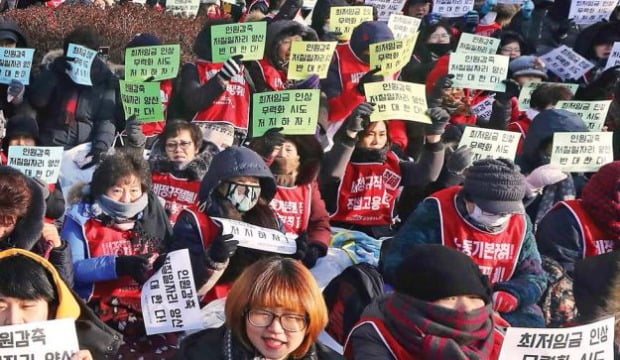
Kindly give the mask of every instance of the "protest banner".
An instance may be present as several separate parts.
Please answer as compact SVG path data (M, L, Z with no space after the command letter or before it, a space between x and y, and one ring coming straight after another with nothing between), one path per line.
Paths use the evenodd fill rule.
M567 19L572 19L577 25L590 25L605 20L609 20L611 14L615 8L619 0L571 0L570 10Z
M499 360L547 360L560 359L569 360L607 360L614 359L614 318L610 317L590 324L572 327L560 328L530 328L508 327L505 335L500 353Z
M500 39L466 33L462 33L456 51L457 52L465 53L496 54L498 48L500 44Z
M530 108L530 102L532 93L540 86L543 84L556 85L564 86L568 88L574 96L579 87L579 84L567 83L545 82L527 82L521 88L518 100L519 104L518 103L519 110L524 111Z
M492 158L496 159L501 158L509 159L514 161L521 134L516 132L479 128L469 126L465 128L458 147L465 146L472 150L474 161L481 159Z
M73 353L79 351L79 347L74 319L68 318L61 319L12 325L4 325L0 326L0 359L7 359L16 360L21 359L28 360L71 359Z
M458 87L503 92L505 91L505 84L502 82L507 78L508 70L509 57L501 55L473 54L465 53L451 53L449 61L449 74L454 75L453 82L453 87Z
M195 17L199 10L200 4L200 0L166 0L166 11L170 11L173 15L177 15L189 17Z
M29 85L30 75L32 65L33 57L35 50L26 48L10 48L0 47L0 83L5 84L10 84L12 80L16 80L25 85Z
M180 44L171 44L167 45L152 46L127 48L125 52L125 81L136 82L144 81L151 77L156 81L176 78L178 74L180 63Z
M371 44L369 46L370 69L374 69L379 67L382 69L376 74L385 75L391 75L401 70L411 60L411 56L419 33L414 33L412 36L401 39L392 40Z
M328 28L330 32L339 33L338 40L344 41L348 41L354 28L363 22L368 21L373 21L373 8L370 6L332 6L330 9L330 19Z
M202 327L202 317L191 265L188 248L167 253L163 266L143 285L141 293L141 304L145 327L148 335L198 329Z
M414 17L397 14L390 14L388 22L388 27L391 29L395 39L400 39L411 36L418 31L421 23L420 19Z
M286 90L271 92L263 92L253 94L252 105L252 136L257 137L262 136L268 129L276 127L283 127L282 133L289 135L310 135L315 133L318 119L320 90L316 89L306 90Z
M549 70L564 80L573 79L577 79L581 77L591 69L595 66L594 65L566 45L563 45L541 56L540 58Z
M495 100L495 93L486 97L481 101L477 103L471 107L471 111L476 117L484 122L488 122L490 119L492 111L492 107Z
M243 55L243 61L256 60L261 60L264 56L266 37L266 21L240 23L216 25L211 27L211 42L212 60L214 63L223 62L236 55Z
M327 74L337 42L294 41L291 46L287 78L290 80L303 80L313 74L318 74L321 79L327 78Z
M29 177L37 177L49 184L56 184L60 173L61 161L63 157L63 147L57 146L53 147L33 146L9 146L7 165L17 169Z
M613 47L609 56L604 70L606 70L612 67L620 65L620 42L614 42L614 43Z
M550 163L558 165L562 171L569 172L596 172L602 166L613 161L612 132L554 132L552 151Z
M164 115L159 82L145 82L135 83L119 80L121 98L126 120L134 114L139 121L144 123L164 120Z
M441 15L441 17L450 18L460 17L463 16L474 8L474 0L433 0L433 4L432 8L434 13Z
M375 104L373 112L370 117L370 121L401 120L406 120L431 124L430 118L426 115L427 105L424 85L398 81L388 81L386 82L376 82L364 84L365 95L367 101Z
M611 104L611 100L604 100L602 101L559 101L554 108L559 109L563 109L574 113L580 116L580 117L587 126L589 131L600 132L604 125L609 108Z
M221 225L222 229L222 234L232 234L234 239L240 242L237 246L253 249L282 254L292 254L296 252L297 248L295 239L288 238L285 234L279 231L249 224L241 221L213 217L212 219Z
M67 70L67 73L72 80L77 84L81 85L92 86L91 75L91 67L95 57L97 55L97 51L89 49L85 47L71 43L68 46L66 57L70 58L74 58L74 60L70 62L71 66L71 70Z
M374 7L377 11L377 20L380 21L387 22L389 18L392 14L399 13L401 12L405 4L406 0L366 0L363 4Z

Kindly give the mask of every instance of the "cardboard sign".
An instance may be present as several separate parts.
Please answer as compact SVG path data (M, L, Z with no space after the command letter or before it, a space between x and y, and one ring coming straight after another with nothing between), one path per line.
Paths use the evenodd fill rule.
M513 360L517 359L530 360L559 359L573 360L603 360L614 359L614 318L612 317L586 325L563 328L528 328L508 327L505 335L500 354L499 360Z
M189 17L195 17L199 10L200 4L200 0L166 0L166 10L172 12L173 15L177 15Z
M411 36L406 38L387 41L377 43L369 45L370 55L370 68L373 69L380 67L382 69L376 74L386 75L390 75L399 71L411 60L411 56L419 33L416 33Z
M243 61L254 60L261 60L264 56L266 37L266 21L256 22L240 23L216 25L211 27L211 38L212 60L214 63L223 62L235 55L243 55Z
M547 84L564 86L568 88L574 96L579 87L579 84L567 83L543 82L526 82L522 87L518 98L519 104L518 103L519 110L524 111L530 108L530 102L532 93L542 84Z
M485 90L500 92L505 92L505 85L502 81L507 78L508 70L509 57L501 55L472 54L466 53L457 53L450 54L449 65L449 74L454 75L453 84L454 87Z
M9 146L7 165L17 169L29 177L37 177L49 184L56 184L60 173L61 161L63 157L63 147L24 146Z
M572 112L580 116L580 117L588 127L589 131L600 132L604 125L609 108L611 104L611 100L606 100L602 101L559 101L554 108L563 109Z
M294 41L291 46L287 78L290 80L303 80L313 74L318 74L321 79L326 78L328 71L337 42L316 42Z
M125 81L140 82L152 77L154 81L158 81L176 78L178 74L180 61L180 44L172 44L168 45L129 48L125 50Z
M194 281L188 248L167 253L165 261L161 268L143 285L141 293L141 304L145 327L148 335L198 329L202 328L202 319L199 302Z
M373 21L373 8L370 6L331 6L330 11L329 32L341 33L340 34L337 39L343 41L348 41L350 38L354 28L363 22L368 21Z
M443 17L448 18L461 17L474 8L474 0L433 0L433 13L437 13Z
M16 80L25 85L29 85L30 75L32 65L33 57L35 50L33 49L19 48L8 48L0 47L0 83L5 84L10 84L12 80Z
M71 71L67 70L67 73L72 80L77 84L81 85L92 86L91 75L90 77L92 63L98 52L76 44L69 44L66 56L76 60L69 62L72 66Z
M276 127L284 127L282 134L293 135L310 135L315 133L318 119L320 90L316 89L310 90L287 90L271 92L263 92L253 94L252 103L252 136L257 137L262 136L268 129Z
M374 110L370 117L370 121L381 121L399 119L431 124L430 118L426 115L427 105L424 85L398 81L388 81L386 82L376 82L364 84L366 98L368 102L375 103Z
M496 159L501 158L509 159L514 161L521 134L516 132L480 128L467 126L464 130L459 146L465 146L471 149L474 161L481 159L490 158Z
M392 14L399 13L401 12L405 4L406 0L367 0L363 3L366 5L373 6L377 11L377 20L387 22L389 18Z
M612 67L620 65L620 42L615 42L609 56L604 70L606 70Z
M79 351L79 347L74 319L64 319L52 320L41 322L34 322L16 325L4 325L0 327L0 359L31 360L64 359L71 359L72 354Z
M121 98L126 120L134 114L140 122L152 122L165 120L161 98L160 84L156 82L149 82L131 83L119 79Z
M602 166L613 161L612 132L555 132L553 139L553 144L550 164L557 164L563 172L596 172Z
M588 25L596 23L600 21L607 20L609 19L619 0L571 0L571 4L568 19L573 19L577 25Z
M497 38L493 38L485 36L481 36L467 33L462 33L460 39L456 52L467 53L495 54L496 54L500 44L501 40Z
M412 35L417 32L419 28L421 23L420 19L414 17L397 14L390 14L388 22L388 27L391 29L395 39L401 39Z
M566 45L563 45L540 57L540 58L546 65L549 70L564 80L573 79L577 79L581 77L595 66Z
M239 221L219 218L211 218L222 226L222 234L232 234L235 240L239 241L239 246L247 248L282 254L294 254L297 249L295 240L287 238L284 234L276 230L264 228Z
M495 100L495 94L493 94L488 96L481 101L471 107L471 111L476 117L484 122L489 122L492 112L492 107Z

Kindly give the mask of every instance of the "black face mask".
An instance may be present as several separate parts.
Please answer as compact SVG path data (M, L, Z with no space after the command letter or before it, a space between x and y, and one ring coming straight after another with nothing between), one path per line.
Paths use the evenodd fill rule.
M431 52L439 57L444 55L448 53L448 52L452 50L452 46L449 42L448 44L426 44L426 46L430 52Z

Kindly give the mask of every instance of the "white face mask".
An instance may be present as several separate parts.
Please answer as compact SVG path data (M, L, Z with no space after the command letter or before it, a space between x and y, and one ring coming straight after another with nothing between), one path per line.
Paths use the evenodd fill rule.
M470 213L470 217L475 221L482 225L495 228L502 226L508 222L512 214L500 215L496 214L492 214L485 212L476 205L475 204L474 210Z
M240 184L232 182L228 182L228 185L226 193L227 198L237 210L242 212L246 212L253 208L258 201L260 195L261 189L260 185L248 185Z

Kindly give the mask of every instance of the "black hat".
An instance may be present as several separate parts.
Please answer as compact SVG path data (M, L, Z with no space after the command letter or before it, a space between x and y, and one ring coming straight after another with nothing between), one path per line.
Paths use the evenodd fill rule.
M31 137L36 140L38 140L39 134L39 130L38 125L35 119L29 116L25 115L16 115L10 118L9 117L6 127L6 132L5 139L9 140L17 136L26 136Z
M478 267L468 256L461 252L441 245L416 245L411 247L410 253L397 268L397 272L393 284L396 291L416 298L421 300L430 302L447 297L463 295L476 295L483 299L487 305L491 300L491 288L487 277L481 273Z
M510 160L506 159L484 159L474 162L472 166L468 168L466 173L463 188L463 192L469 200L473 202L484 211L493 214L524 213L523 199L525 195L525 178L521 173L519 167Z
M162 45L162 41L155 35L148 33L140 33L135 35L133 39L127 44L126 48L140 47L147 46L153 46Z
M18 36L14 31L6 30L1 30L0 33L0 40L5 40L7 39L12 41L16 43L18 42Z

